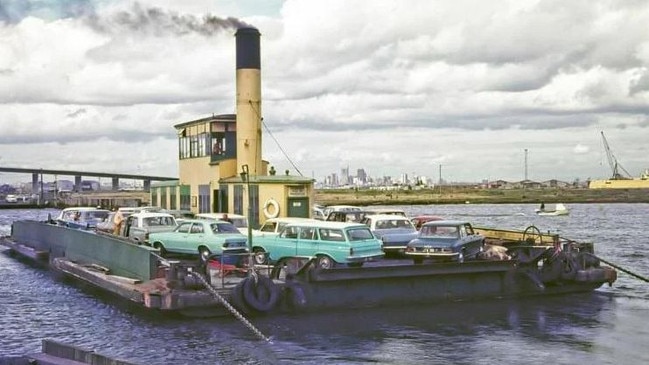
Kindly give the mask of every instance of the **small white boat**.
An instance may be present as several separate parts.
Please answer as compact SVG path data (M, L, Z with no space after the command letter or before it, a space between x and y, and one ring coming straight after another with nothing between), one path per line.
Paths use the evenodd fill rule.
M536 214L540 216L560 216L567 215L569 214L569 210L561 203L556 203L553 208L548 209L542 204L541 208L539 208L535 209Z

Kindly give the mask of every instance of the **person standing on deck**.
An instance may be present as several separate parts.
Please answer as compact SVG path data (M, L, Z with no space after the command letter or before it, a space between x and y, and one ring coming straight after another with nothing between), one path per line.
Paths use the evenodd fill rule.
M116 212L113 218L113 225L114 223L113 234L115 235L119 235L121 230L122 224L124 220L122 213L119 209L120 208L115 208Z

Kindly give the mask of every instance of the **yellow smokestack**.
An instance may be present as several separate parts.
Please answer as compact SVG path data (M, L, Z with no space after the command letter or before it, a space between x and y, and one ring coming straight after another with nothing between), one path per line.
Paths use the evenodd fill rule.
M260 32L255 28L239 28L235 34L236 40L236 104L237 170L241 171L243 165L248 165L250 175L258 175L262 173L261 142L262 133L261 126L261 88L260 65Z

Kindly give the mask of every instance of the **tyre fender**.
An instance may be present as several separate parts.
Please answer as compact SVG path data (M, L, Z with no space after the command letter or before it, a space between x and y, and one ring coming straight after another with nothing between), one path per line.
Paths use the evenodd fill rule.
M243 298L246 304L252 308L260 312L269 312L276 306L280 298L280 289L268 276L258 275L256 281L252 276L243 280Z
M249 314L252 312L251 308L247 305L243 294L244 290L243 287L246 280L242 280L232 289L231 296L231 304L239 311L244 314Z
M293 281L287 281L285 284L285 296L286 302L292 310L299 310L307 307L307 299L304 290L301 285Z

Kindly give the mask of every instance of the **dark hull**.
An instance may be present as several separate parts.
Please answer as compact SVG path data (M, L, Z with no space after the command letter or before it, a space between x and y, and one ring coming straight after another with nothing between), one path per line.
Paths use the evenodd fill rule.
M360 268L336 268L328 270L317 269L308 258L300 261L286 278L270 281L273 290L279 293L272 305L263 306L264 310L245 304L252 288L241 294L243 276L232 272L202 266L198 260L176 261L162 265L157 251L110 235L101 235L35 221L17 221L12 227L12 236L0 239L1 244L30 259L45 263L53 270L79 282L98 288L144 308L164 312L203 316L222 315L229 313L228 303L232 303L239 311L251 314L257 312L305 312L332 309L384 306L400 306L417 303L429 303L571 293L592 291L606 282L611 283L615 280L615 271L605 267L583 267L570 277L555 276L540 272L536 261L526 265L519 260L494 261L476 260L461 263L443 263L412 265L409 260L388 260L368 264ZM193 273L200 273L212 283L209 287ZM261 275L272 276L271 270L262 269Z

